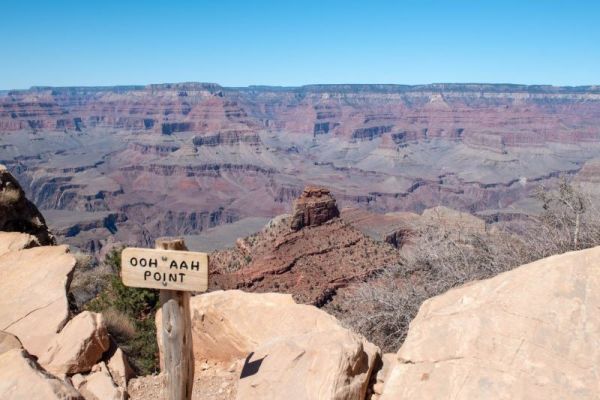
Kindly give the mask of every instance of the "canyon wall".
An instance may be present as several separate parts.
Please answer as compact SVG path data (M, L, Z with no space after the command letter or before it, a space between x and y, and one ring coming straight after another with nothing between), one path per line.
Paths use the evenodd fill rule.
M492 221L535 212L527 198L539 184L552 184L560 174L576 174L586 162L596 159L600 150L600 86L566 87L470 84L402 85L316 85L300 87L262 87L229 88L205 82L140 86L67 88L38 87L22 91L10 91L0 96L0 160L22 183L28 195L49 217L49 223L67 241L95 252L112 241L147 244L160 235L193 235L211 227L249 217L271 217L285 212L307 183L329 187L342 206L355 206L379 212L418 211L441 204L482 215Z

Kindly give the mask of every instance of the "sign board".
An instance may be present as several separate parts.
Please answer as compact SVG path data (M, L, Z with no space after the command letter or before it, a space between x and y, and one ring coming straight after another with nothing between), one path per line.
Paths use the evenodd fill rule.
M165 290L194 291L202 292L208 290L208 257L207 253L196 252L139 248L127 248L122 251L121 270L121 279L126 286L144 288L152 288Z

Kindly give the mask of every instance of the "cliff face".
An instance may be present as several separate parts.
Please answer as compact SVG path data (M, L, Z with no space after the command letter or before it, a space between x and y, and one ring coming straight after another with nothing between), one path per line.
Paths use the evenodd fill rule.
M43 209L67 210L73 213L112 212L123 216L111 235L122 241L148 243L155 236L177 234L195 234L211 226L251 216L269 217L289 211L289 205L307 183L329 187L341 206L358 206L380 212L417 211L441 204L473 212L492 210L497 215L528 195L541 181L549 185L559 174L576 172L600 151L600 88L593 86L572 88L508 85L317 85L294 88L262 87L228 88L213 84L189 83L105 88L35 88L25 91L12 91L0 98L0 160L17 176L34 202ZM75 235L69 241L89 248L100 246L98 233L88 231L89 236Z

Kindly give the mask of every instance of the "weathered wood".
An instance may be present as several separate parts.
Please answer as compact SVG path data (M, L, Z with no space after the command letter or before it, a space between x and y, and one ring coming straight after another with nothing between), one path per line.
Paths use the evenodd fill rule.
M191 319L189 303L191 293L171 290L160 290L160 297L162 308L162 337L164 360L164 371L166 375L168 400L191 400L194 377L194 367L191 328ZM155 244L157 249L186 251L187 247L182 239L158 239Z
M163 249L161 244L161 249L127 248L122 252L121 263L121 275L123 282L126 286L146 288L152 288L170 290L181 290L202 292L208 290L208 255L204 253Z

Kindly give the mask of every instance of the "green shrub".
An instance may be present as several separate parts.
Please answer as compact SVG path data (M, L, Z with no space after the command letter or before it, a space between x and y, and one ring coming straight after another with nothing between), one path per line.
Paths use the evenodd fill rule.
M85 309L96 312L101 312L107 316L107 325L109 332L117 343L127 355L130 362L138 375L147 375L158 371L158 350L154 315L159 303L159 295L157 290L133 288L125 286L122 282L120 276L121 250L113 250L104 260L105 265L109 266L113 274L106 276L105 289L95 298L85 305Z

